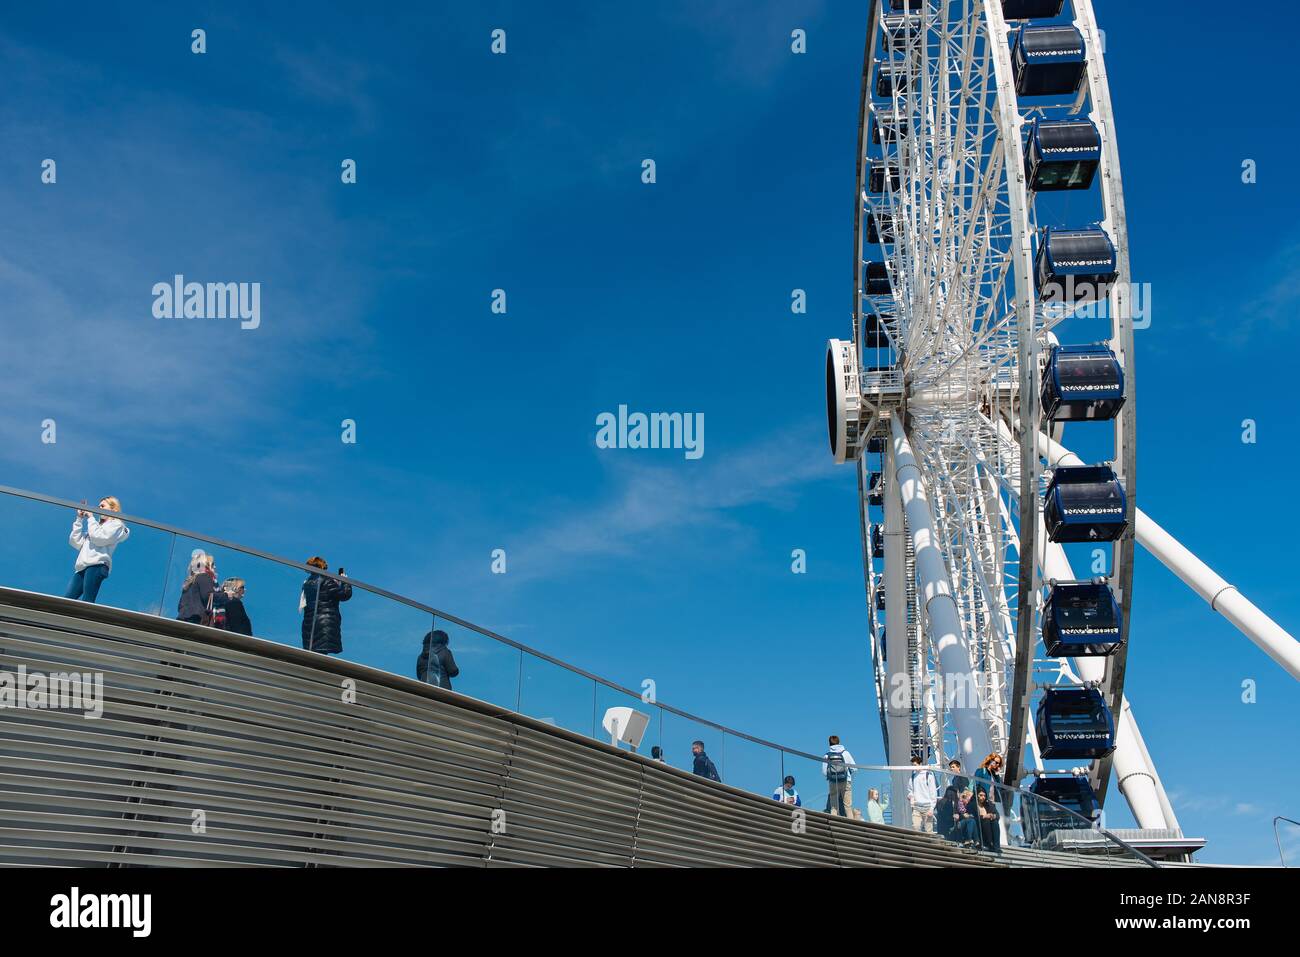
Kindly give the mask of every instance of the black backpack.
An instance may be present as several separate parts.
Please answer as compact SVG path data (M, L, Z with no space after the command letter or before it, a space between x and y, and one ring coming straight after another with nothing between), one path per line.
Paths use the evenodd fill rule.
M843 756L843 752L828 751L826 758L827 769L825 778L832 783L843 783L847 781L849 776L848 768Z

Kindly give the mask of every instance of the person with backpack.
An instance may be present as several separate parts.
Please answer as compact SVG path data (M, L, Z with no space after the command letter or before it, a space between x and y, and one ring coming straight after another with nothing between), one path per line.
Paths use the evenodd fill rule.
M721 783L720 776L714 763L706 754L704 748L704 742L696 739L692 744L692 752L694 756L693 767L693 774Z
M802 807L801 799L795 787L795 777L787 775L780 786L772 793L773 800L796 807Z
M102 584L109 577L114 549L129 536L130 530L120 519L112 517L102 518L87 510L77 509L69 538L69 545L78 550L73 576L65 593L66 598L95 603ZM117 497L107 496L99 501L99 509L116 513L122 511Z
M451 679L458 676L460 672L449 648L449 635L443 630L432 630L424 636L423 649L417 660L417 675L422 682L434 685L452 691Z
M197 624L210 625L212 620L213 597L216 587L215 559L197 548L192 554L187 577L183 582L181 594L178 603L178 620Z
M828 740L829 748L822 765L822 770L828 785L826 812L838 816L849 817L852 806L852 766L855 762L851 754L842 746L838 735L831 735Z
M235 633L248 636L252 635L251 623L242 600L246 590L244 579L232 578L226 580L213 594L213 605L212 626Z
M938 802L938 785L934 772L928 768L923 768L921 756L914 755L910 761L914 768L907 784L907 795L911 809L913 830L935 832L936 828L936 809Z
M352 586L347 582L312 571L301 587L299 609L303 615L301 634L304 649L325 654L342 654L340 603L352 598ZM307 565L320 571L328 571L328 564L323 558L316 556L308 560ZM342 578L346 578L341 566L337 574Z

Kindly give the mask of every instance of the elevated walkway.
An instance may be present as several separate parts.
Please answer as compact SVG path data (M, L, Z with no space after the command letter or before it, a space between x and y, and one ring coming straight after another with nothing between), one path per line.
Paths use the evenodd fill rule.
M0 588L0 668L12 685L21 668L31 676L73 672L103 675L103 713L94 720L77 711L8 706L0 710L0 864L95 866L572 866L643 867L727 866L1000 867L1005 862L955 847L931 835L806 812L799 831L789 809L756 795L710 781L510 711L387 672L269 642L133 612Z

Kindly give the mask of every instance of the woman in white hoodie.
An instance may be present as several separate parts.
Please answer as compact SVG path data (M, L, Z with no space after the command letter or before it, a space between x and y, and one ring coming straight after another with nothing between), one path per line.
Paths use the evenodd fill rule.
M109 576L114 548L129 536L129 530L120 519L111 516L103 520L93 513L79 509L76 514L69 540L70 546L79 550L74 573L65 597L94 603L104 580ZM121 512L120 503L116 497L108 496L100 501L99 508L104 511ZM84 531L82 526L83 518L85 523Z

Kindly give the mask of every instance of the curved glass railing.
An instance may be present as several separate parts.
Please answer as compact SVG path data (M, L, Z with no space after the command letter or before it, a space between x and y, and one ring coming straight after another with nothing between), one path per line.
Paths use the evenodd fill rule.
M367 583L328 572L322 577L351 585L351 597L339 603L342 659L418 679L417 662L429 632L444 631L458 673L450 677L450 690L582 735L662 760L683 770L705 771L711 764L722 783L776 800L784 795L783 779L793 776L801 807L814 811L838 811L839 787L827 780L821 757L750 736L660 702L434 608ZM0 522L8 532L0 541L0 585L45 594L66 595L79 552L68 542L78 508L104 518L119 517L130 533L112 552L111 569L96 598L99 604L176 619L191 560L199 552L213 557L218 584L234 577L244 582L243 602L254 637L298 648L316 641L315 625L304 627L300 606L305 584L316 571L305 564L132 515L112 513L31 492L0 486ZM1153 862L1075 813L1021 789L996 786L999 847L1030 847ZM941 809L917 816L910 768L853 767L848 816L911 829L950 832ZM955 780L946 772L932 769L940 799ZM971 829L959 815L960 843ZM702 742L702 759L694 755L693 742ZM992 850L987 823L984 842Z

